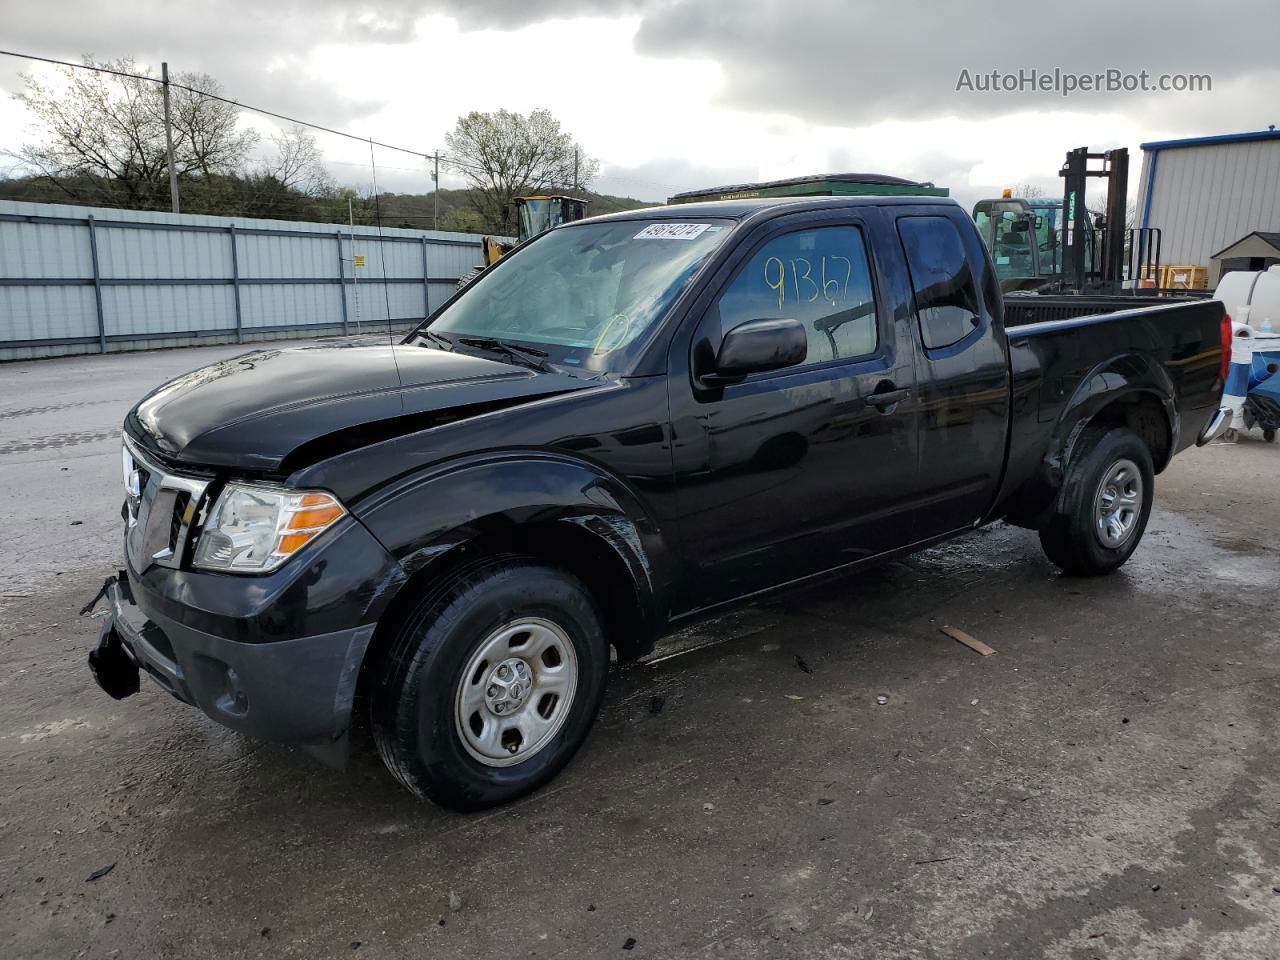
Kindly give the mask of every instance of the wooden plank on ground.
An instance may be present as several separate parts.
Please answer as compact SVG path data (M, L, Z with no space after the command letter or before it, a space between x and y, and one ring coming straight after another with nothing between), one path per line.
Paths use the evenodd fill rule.
M975 638L964 630L948 625L940 628L941 632L963 644L983 656L990 656L996 652L992 647Z

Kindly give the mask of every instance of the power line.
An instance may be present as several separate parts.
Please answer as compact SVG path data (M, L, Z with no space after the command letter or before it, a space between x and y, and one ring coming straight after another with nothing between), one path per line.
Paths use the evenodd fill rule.
M244 110L366 144L370 147L371 157L374 146L414 156L423 160L437 162L443 160L452 167L484 172L484 166L442 154L438 150L423 151L387 143L293 117L184 84L155 77L96 65L92 65L0 49L0 55L45 63L72 69L112 75L178 89ZM624 182L669 188L675 185L631 179L624 176L612 178ZM327 159L326 162L350 166L364 165ZM415 173L420 171L410 168L389 168ZM438 194L440 185L437 179L433 189Z
M422 151L383 142L296 118L176 82L170 81L168 86L289 123L307 127L367 144L415 156L424 160L433 159L437 151ZM0 49L0 55L52 64L68 68L108 74L163 85L162 79L143 74L138 74L95 65L79 64L73 62ZM445 160L453 166L482 170L481 166L444 155Z

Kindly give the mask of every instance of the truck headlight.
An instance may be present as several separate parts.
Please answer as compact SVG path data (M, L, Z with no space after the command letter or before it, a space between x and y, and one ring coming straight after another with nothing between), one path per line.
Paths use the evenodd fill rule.
M231 483L225 487L208 514L194 555L194 566L207 570L254 573L265 573L275 569L344 515L346 511L336 498L325 492L289 491L270 487Z

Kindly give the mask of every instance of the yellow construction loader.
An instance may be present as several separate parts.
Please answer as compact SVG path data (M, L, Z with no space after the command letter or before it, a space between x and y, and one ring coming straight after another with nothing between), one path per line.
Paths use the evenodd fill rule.
M511 201L517 216L517 240L486 235L482 239L482 262L458 279L458 287L464 286L516 246L558 225L579 220L584 217L588 200L564 195L534 195L517 197ZM506 220L510 221L510 209Z

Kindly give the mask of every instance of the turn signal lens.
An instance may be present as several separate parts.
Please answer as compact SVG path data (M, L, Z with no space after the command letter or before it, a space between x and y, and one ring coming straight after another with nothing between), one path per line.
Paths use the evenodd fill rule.
M292 514L286 528L291 531L301 531L313 529L322 529L338 519L344 512L340 506L331 506L299 510Z
M324 492L296 492L278 488L232 483L226 486L210 511L203 528L194 558L195 567L232 572L263 573L272 571L347 513L336 497Z
M282 535L279 541L278 552L284 555L290 555L298 550L313 538L316 534L308 533L292 533Z

